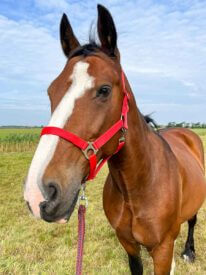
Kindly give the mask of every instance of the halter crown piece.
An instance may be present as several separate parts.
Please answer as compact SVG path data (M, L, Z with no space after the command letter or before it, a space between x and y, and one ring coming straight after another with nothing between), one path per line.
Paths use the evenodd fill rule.
M74 134L61 128L49 126L43 128L41 132L41 136L44 135L55 135L60 137L70 142L76 146L76 147L80 148L85 157L89 161L90 165L90 171L86 181L94 179L97 174L101 168L112 156L112 155L108 157L100 159L97 163L97 153L101 147L105 144L121 129L123 133L128 129L127 116L129 109L128 103L129 95L126 89L125 82L125 76L122 70L121 75L122 83L124 95L120 120L119 120L112 126L103 134L94 141L92 142L86 141ZM124 134L119 140L119 144L117 149L114 154L116 154L123 147L125 143L125 139Z

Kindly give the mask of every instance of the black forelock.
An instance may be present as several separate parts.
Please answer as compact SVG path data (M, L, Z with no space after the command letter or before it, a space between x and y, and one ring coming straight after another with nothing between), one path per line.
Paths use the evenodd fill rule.
M70 59L77 56L87 57L88 56L95 55L98 51L101 52L105 53L108 56L112 58L116 57L113 55L115 54L110 54L110 53L103 50L100 45L99 46L92 35L91 31L90 29L89 43L83 45L79 47L72 51L70 55L69 54L69 59Z
M77 48L74 51L73 50L69 56L69 60L70 59L77 56L81 56L85 57L93 55L98 51L101 51L100 45L99 47L95 41L90 41L90 43L84 45Z

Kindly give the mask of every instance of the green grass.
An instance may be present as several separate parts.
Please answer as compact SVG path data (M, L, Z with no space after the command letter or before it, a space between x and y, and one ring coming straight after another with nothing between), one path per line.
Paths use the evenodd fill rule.
M0 139L2 139L6 137L7 136L15 134L21 135L24 134L40 134L41 128L0 128Z
M40 128L36 128L16 129L9 128L7 129L0 129L0 152L17 152L32 151L35 149L36 145L38 142L41 129Z
M206 129L200 129L196 128L198 129L190 129L202 137L206 137Z
M46 223L40 220L35 220L29 213L22 197L23 191L23 187L22 183L32 158L32 152L16 152L14 153L0 153L0 218L0 274L5 275L10 274L14 275L35 274L48 275L75 274L75 266L77 243L77 209L73 214L69 223L65 225L51 224ZM86 232L85 247L83 269L83 274L96 275L118 274L123 275L129 274L127 258L126 254L119 243L114 232L108 223L104 214L102 206L102 190L107 171L105 166L96 179L88 184L87 189L87 194L89 198L89 206L86 216ZM206 275L206 269L205 253L206 247L206 203L199 213L195 234L197 259L194 264L185 263L180 257L181 252L186 239L187 229L186 223L183 227L177 241L175 250L176 270L175 274L180 275L190 274L199 275ZM152 262L144 248L142 254L144 266L144 274L151 274L152 270Z

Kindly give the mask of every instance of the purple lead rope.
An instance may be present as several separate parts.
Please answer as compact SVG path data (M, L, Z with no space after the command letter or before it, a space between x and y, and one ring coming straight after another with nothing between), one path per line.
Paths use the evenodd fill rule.
M85 219L86 207L83 205L79 205L78 214L78 246L77 253L76 270L76 275L81 275L82 273L82 269L83 251L84 246L85 228Z

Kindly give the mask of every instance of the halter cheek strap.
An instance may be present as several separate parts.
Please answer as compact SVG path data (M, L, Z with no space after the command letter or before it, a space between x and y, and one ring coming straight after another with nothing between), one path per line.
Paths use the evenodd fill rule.
M49 126L43 128L41 134L41 135L55 135L60 137L72 143L77 147L81 149L85 157L85 158L89 160L90 168L89 175L86 180L94 179L97 174L101 168L112 156L107 157L101 159L97 164L97 157L96 155L100 148L104 145L121 129L123 133L128 129L127 116L129 109L128 103L129 95L126 89L125 82L125 76L122 70L121 76L124 95L123 103L122 107L121 118L103 134L94 141L92 142L86 141L74 134L61 128ZM125 143L124 135L119 139L119 144L114 154L115 154L121 150Z

